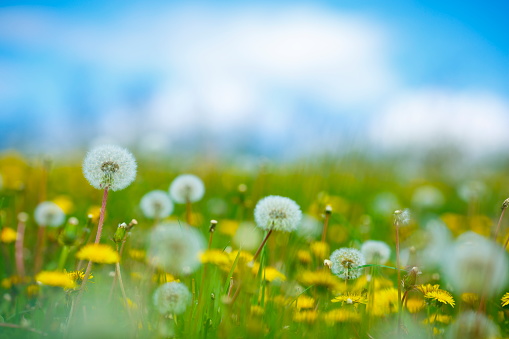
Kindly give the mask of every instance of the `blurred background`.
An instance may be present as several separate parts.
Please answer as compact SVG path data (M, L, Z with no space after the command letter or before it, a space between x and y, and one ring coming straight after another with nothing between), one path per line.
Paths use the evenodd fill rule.
M64 154L105 142L121 144L143 154L205 154L220 157L233 155L260 156L281 161L322 154L339 155L358 151L375 157L398 154L419 158L426 154L442 152L464 158L507 157L509 145L509 22L506 18L509 3L505 1L421 1L399 0L287 1L98 1L2 1L0 7L0 150L16 149L26 154Z

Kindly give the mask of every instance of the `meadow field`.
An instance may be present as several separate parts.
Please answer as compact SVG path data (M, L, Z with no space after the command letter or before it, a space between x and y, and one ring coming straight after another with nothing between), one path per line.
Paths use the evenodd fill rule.
M376 158L354 153L337 157L326 156L281 163L262 158L216 159L210 157L148 156L113 146L99 147L88 152L79 150L67 157L27 157L12 151L0 154L0 283L0 338L423 338L503 338L509 336L509 297L507 243L509 234L504 214L509 202L509 162L500 161L496 165L480 171L459 171L446 159L430 159L422 163L407 164L400 158Z

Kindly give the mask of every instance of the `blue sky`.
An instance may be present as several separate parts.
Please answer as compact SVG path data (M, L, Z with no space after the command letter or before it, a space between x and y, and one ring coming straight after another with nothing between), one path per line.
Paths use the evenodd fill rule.
M213 144L219 150L236 150L267 154L312 152L318 148L333 151L371 145L396 151L403 145L411 147L436 147L438 143L459 145L472 152L502 151L509 140L506 131L509 126L509 25L503 14L509 12L509 3L501 1L346 1L324 2L285 1L275 2L215 2L53 1L1 2L0 15L0 147L42 152L108 141L151 148L179 149Z

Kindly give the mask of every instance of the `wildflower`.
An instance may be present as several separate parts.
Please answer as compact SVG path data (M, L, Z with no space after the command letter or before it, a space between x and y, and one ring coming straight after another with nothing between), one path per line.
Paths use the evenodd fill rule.
M356 304L354 305L361 304L367 304L367 298L363 295L359 293L354 293L348 292L345 294L337 296L333 299L331 301L335 303L340 301L344 306L345 302L347 304Z
M439 207L443 205L445 200L443 195L441 191L437 188L433 186L429 185L425 185L417 188L414 192L412 198L412 203L416 206L427 208Z
M405 209L401 210L396 210L394 213L394 224L398 227L404 226L408 225L411 219L410 210L408 209Z
M389 260L391 252L390 247L386 243L382 241L369 240L364 242L361 248L361 252L364 256L367 263L370 264L385 264Z
M426 225L426 238L427 242L422 252L421 256L426 266L435 267L439 266L446 254L447 249L450 247L451 238L452 238L450 230L447 227L442 221L438 220L430 220Z
M410 313L416 313L423 309L425 307L425 303L423 299L413 297L415 298L408 298L405 302L407 308Z
M296 234L305 239L315 239L321 235L322 231L323 225L320 221L313 217L309 215L304 215L301 223L297 226L296 230Z
M7 243L11 243L15 241L17 237L17 232L13 229L9 227L4 227L0 232L0 242Z
M27 294L30 298L35 297L39 294L40 290L40 286L36 284L31 284L27 286L26 290Z
M357 279L356 280L353 287L353 290L357 291L361 291L368 288L369 284L373 284L374 291L375 290L377 290L385 288L389 288L393 287L393 282L390 280L386 278L380 276L374 277L370 275L364 275Z
M113 145L104 145L95 148L88 152L83 162L83 172L85 177L94 188L99 189L103 189L108 188L114 191L121 190L130 185L134 180L136 176L137 165L134 156L127 150L121 147Z
M461 300L466 303L470 305L473 305L479 301L479 297L477 294L473 293L462 293L461 296Z
M77 258L81 260L88 260L96 263L105 264L110 264L119 262L120 258L118 252L114 250L111 246L103 244L88 244L81 248L76 255Z
M178 315L184 313L187 307L191 301L191 294L188 289L187 286L182 283L178 282L170 282L164 284L157 288L153 296L153 301L154 305L160 314L165 315L172 314L176 314Z
M344 288L344 286L338 278L330 273L329 271L325 270L321 270L317 271L305 271L299 274L298 278L299 282L306 286L314 286L323 287L328 289L334 292L337 291L342 291Z
M313 253L315 257L321 260L327 258L330 252L330 248L328 243L319 241L315 241L310 244L310 249L312 253Z
M196 229L186 226L181 226L175 223L163 223L154 228L151 233L149 239L149 246L147 254L147 259L149 263L172 274L182 275L186 275L195 271L200 265L199 253L205 248L205 241L202 234Z
M254 215L257 226L263 229L289 232L294 231L301 220L302 216L300 208L294 201L288 198L279 196L267 196L258 202L255 208Z
M343 279L347 280L354 279L358 278L363 272L358 267L365 265L365 261L363 256L361 252L355 249L351 248L342 248L337 250L332 253L330 259L332 262L332 266L331 271L336 275Z
M504 307L508 305L509 305L509 292L505 293L503 297L501 299L502 303L502 307Z
M234 220L224 219L226 220L222 220L219 224L218 231L223 234L233 237L236 233L237 229L240 227L240 223L238 221Z
M261 272L263 279L269 282L271 282L277 280L284 281L286 280L286 276L273 267L267 266L268 267L264 267L264 269L262 273ZM252 270L253 274L258 274L259 268L260 268L260 264L258 263L254 263Z
M264 314L264 310L261 306L257 305L252 305L250 309L250 313L256 316L262 316Z
M75 281L72 280L65 272L51 271L42 271L36 275L35 280L39 283L45 285L60 287L64 288L69 289L76 287Z
M172 213L173 209L173 204L169 196L165 191L159 190L154 190L145 194L142 198L140 204L141 209L146 218L153 219L160 219L168 217Z
M180 282L180 280L175 278L173 275L166 273L159 273L153 275L152 280L154 282L161 284L172 282Z
M311 309L315 307L316 301L315 299L306 295L302 294L296 298L295 301L294 305L298 310L305 309Z
M448 334L449 338L473 339L482 338L499 338L499 330L497 325L483 314L478 312L470 311L465 311L458 316L453 324L449 327Z
M467 232L458 237L452 248L450 248L442 263L442 269L447 281L460 293L467 292L482 294L485 293L488 297L497 293L505 287L509 276L508 271L502 268L509 267L509 261L504 250L497 244L492 241L472 232Z
M61 195L53 199L52 198L52 202L59 206L65 214L68 214L72 212L74 207L73 203L69 196Z
M303 323L313 324L317 319L318 317L318 312L314 310L304 310L306 311L301 311L293 313L293 321Z
M64 269L64 271L72 280L76 282L80 282L84 279L85 275L86 274L82 271L79 271L79 270L67 272ZM88 278L89 280L93 278L93 276L91 273Z
M398 312L398 290L394 288L389 288L387 289L383 289L375 292L375 298L374 303L368 303L368 306L369 312L376 316L384 316L390 313Z
M56 204L50 201L46 201L39 204L38 205L35 210L34 215L35 220L39 226L43 227L46 226L53 227L57 227L61 225L65 220L65 215L61 208Z
M450 293L444 290L439 289L439 290L427 292L424 296L425 298L435 300L444 304L448 304L454 307L455 303L454 299Z
M344 308L338 308L340 309L335 309L328 312L324 315L324 319L327 324L329 325L333 325L334 323L341 322L359 322L361 318L360 314L354 311L349 310Z
M438 323L447 324L451 323L452 319L453 318L449 315L437 314L433 315L432 315L425 319L424 319L423 323L426 324Z
M15 275L10 277L2 279L1 284L0 284L4 289L8 289L15 285L27 283L30 280L26 277L22 277Z
M308 264L312 262L312 258L310 252L305 250L299 250L297 253L297 258L301 264Z
M221 250L216 249L212 249L204 252L200 255L200 259L203 264L210 263L219 267L225 271L229 271L230 268L233 262L231 260L228 254Z
M417 285L416 288L424 294L424 295L431 292L435 292L438 291L440 286L437 284L434 285L428 284L424 285Z
M129 257L133 259L133 260L142 261L145 259L146 254L145 250L131 248L131 249L128 250L128 253Z
M205 187L202 180L198 177L194 175L190 174L183 174L176 177L171 184L169 190L171 198L177 203L182 203L195 202L201 200L205 192Z

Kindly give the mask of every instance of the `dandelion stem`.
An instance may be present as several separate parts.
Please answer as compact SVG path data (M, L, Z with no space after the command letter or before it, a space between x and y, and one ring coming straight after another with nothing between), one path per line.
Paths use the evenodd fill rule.
M192 207L191 203L189 199L187 199L186 202L186 221L188 225L192 225Z
M38 228L35 254L34 271L34 275L38 273L41 269L42 266L45 249L44 248L46 228L45 226L39 226Z
M108 195L109 187L105 187L103 195L102 202L99 219L97 232L94 244L98 244L100 241L101 236L103 227L105 212Z
M120 264L118 261L116 264L116 274L118 277L119 284L122 294L125 304L127 312L131 322L131 324L134 324L134 320L129 306L129 301L126 294L122 278L120 268Z
M497 226L493 235L493 240L496 241L498 236L503 218L506 210L509 204L509 199L506 199L502 205L501 209L501 213L499 218Z
M64 245L61 252L58 265L58 270L63 270L70 250L69 246L65 245Z
M325 209L325 217L324 224L322 232L321 242L325 242L326 240L327 233L328 227L329 222L332 210L330 205L327 205Z
M267 234L260 245L252 260L251 259L251 263L254 263L257 258L260 254L264 246L267 241L273 230L271 228Z
M15 256L17 273L20 278L23 279L25 275L24 259L23 250L23 246L25 230L25 220L21 220L21 217L18 222L17 231L17 235L15 245Z
M395 225L396 231L396 265L398 269L397 272L398 297L398 333L400 332L401 324L402 301L401 296L401 284L400 263L400 248L399 229L399 225L396 221Z

